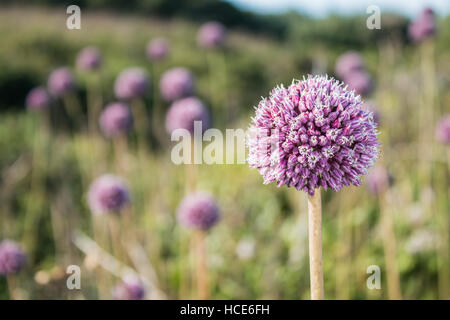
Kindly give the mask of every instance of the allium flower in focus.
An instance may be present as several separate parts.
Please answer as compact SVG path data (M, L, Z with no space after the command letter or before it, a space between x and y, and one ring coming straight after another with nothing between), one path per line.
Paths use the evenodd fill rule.
M355 90L357 94L359 94L363 96L366 96L370 94L373 88L373 85L371 77L367 72L363 71L355 71L357 72L352 72L348 74L344 77L343 78L344 83L348 85L349 89L354 90Z
M50 98L47 92L44 88L40 87L39 87L32 89L28 94L26 98L26 105L29 110L42 110L48 107L50 103Z
M448 114L441 118L436 127L436 131L435 133L436 139L440 142L444 144L450 144L450 114Z
M432 9L426 8L419 17L410 24L408 32L411 39L415 42L420 42L434 35L436 31L436 26L434 13Z
M48 81L48 88L51 94L56 97L62 97L73 91L75 88L75 81L73 77L72 73L69 69L65 67L61 67L53 71L50 75Z
M206 48L213 48L220 47L224 44L226 36L226 30L224 26L220 23L216 22L209 22L202 25L198 32L197 37L197 41L200 46Z
M207 109L202 102L198 99L194 97L189 97L173 102L167 113L166 118L166 131L170 134L177 129L185 129L192 133L194 132L194 121L201 121L202 127L202 132L208 129L210 125L210 115Z
M115 213L119 213L124 207L130 203L129 191L125 181L118 177L110 174L106 174L96 179L91 185L88 194L88 202L91 210L94 214Z
M368 101L363 102L362 107L363 110L372 112L374 120L377 125L377 127L379 127L381 118L381 113L380 115L379 109L375 101L371 100L366 100Z
M123 70L118 76L115 82L114 90L116 97L120 99L129 100L143 97L147 92L150 86L149 78L147 74L144 70L140 68L135 67Z
M342 79L347 75L353 72L362 71L364 70L364 64L362 56L358 52L354 51L348 51L340 56L336 62L335 71L337 76Z
M194 77L187 69L179 67L180 68L174 68L167 71L162 75L160 82L160 90L163 97L166 101L172 101L186 97L192 95L194 92Z
M102 59L100 51L97 48L93 47L87 47L80 51L80 52L77 57L76 62L77 68L84 71L93 71L99 69L102 63Z
M137 277L133 276L128 276L123 279L123 281L115 286L113 290L113 295L114 299L119 300L141 300L145 298L145 289L143 284Z
M379 166L375 166L369 171L365 180L368 190L373 193L378 195L386 191L392 183L392 177L386 168Z
M147 46L146 51L148 59L152 61L158 61L163 59L168 55L169 51L169 46L167 41L163 38L157 38L152 40L151 40Z
M113 137L118 136L124 134L130 130L133 123L131 111L127 105L123 103L118 102L116 103L112 103L107 106L106 107L100 116L99 123L103 133L108 137Z
M26 256L24 252L18 244L12 241L5 240L0 243L0 275L14 274L18 272L25 266L26 260Z
M180 223L189 228L204 230L208 230L218 222L220 215L218 206L215 199L210 194L202 192L198 192L189 195L184 198L178 208L178 219Z
M248 160L250 167L257 168L264 179L265 184L275 182L280 186L285 185L314 195L316 188L339 190L345 185L361 185L360 176L367 173L368 168L372 166L378 155L379 143L376 136L377 132L372 113L361 109L362 102L360 96L356 95L337 80L323 76L309 76L301 81L294 81L287 89L282 86L274 88L269 98L263 98L256 109L256 115L252 119L247 142L249 150Z

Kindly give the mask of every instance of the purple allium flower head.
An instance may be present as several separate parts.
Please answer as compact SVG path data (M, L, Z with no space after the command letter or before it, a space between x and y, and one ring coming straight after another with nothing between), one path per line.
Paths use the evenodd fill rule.
M123 281L115 286L113 290L113 295L114 299L121 300L141 300L145 298L145 289L143 284L140 279L134 276L128 276L124 277Z
M96 179L91 185L88 194L88 202L91 210L94 214L113 213L118 213L123 208L130 203L130 200L128 187L124 181L119 177L110 174L106 174Z
M187 98L181 99L174 102L169 109L166 116L166 131L170 134L177 129L185 129L192 133L194 132L194 121L201 121L202 127L202 133L210 127L210 115L207 109L202 102L198 99L194 97L189 97Z
M73 91L75 87L75 81L73 77L72 73L69 69L65 67L61 67L53 71L50 75L48 81L48 88L51 94L56 97L62 97Z
M408 32L411 39L415 42L419 42L424 40L434 35L436 31L436 26L434 13L432 9L426 8L419 17L410 24Z
M29 110L42 110L48 107L50 103L50 98L47 92L44 88L40 87L39 87L32 89L28 94L26 98L26 105Z
M387 190L393 181L392 177L386 168L379 166L374 166L368 173L366 179L366 185L369 191L373 193L378 195L382 193Z
M160 90L163 97L166 101L172 101L186 97L192 95L194 92L194 78L190 71L184 68L178 67L179 68L174 68L167 71L162 75L160 82Z
M26 256L24 252L18 244L12 241L5 240L0 243L0 274L2 275L13 274L19 272L24 266L26 262Z
M284 185L301 190L313 195L316 188L339 190L345 185L361 185L360 176L364 175L377 158L379 145L377 138L376 126L371 112L361 110L362 100L338 81L327 76L309 76L301 81L294 81L287 89L282 86L274 88L269 98L263 98L256 109L256 115L252 119L247 142L249 149L248 160L250 167L258 169L267 184L275 181L280 186Z
M364 64L362 56L358 52L354 51L348 51L340 56L336 62L335 71L337 76L342 79L348 74L353 72L360 71L364 71Z
M126 100L138 98L142 97L146 94L148 90L150 85L149 78L147 74L143 69L136 67L123 70L116 79L114 88L115 94L117 98Z
M84 71L91 71L99 69L102 63L102 57L100 52L97 48L93 47L87 47L80 51L80 52L77 57L76 62L77 68Z
M362 107L363 110L368 111L373 113L373 118L378 128L380 125L381 114L380 114L378 106L375 101L371 100L366 100L368 101L363 102Z
M152 61L158 61L163 59L168 55L169 51L169 46L167 41L163 38L156 38L149 42L146 49L148 59Z
M363 71L357 71L349 73L343 78L344 83L348 85L349 89L354 90L355 90L357 94L359 94L363 96L366 96L370 94L373 88L373 83L371 77L367 72Z
M220 23L216 22L209 22L202 25L198 32L197 37L197 41L200 46L206 48L214 48L219 47L223 45L226 37L226 30L224 26Z
M203 192L196 192L185 197L182 201L178 208L178 219L180 223L189 228L205 230L209 229L218 222L220 215L218 206L215 199L210 194Z
M436 139L440 142L444 144L450 144L450 114L448 114L441 118L436 127L436 131L435 133Z
M130 130L132 126L133 122L132 115L130 110L128 106L123 103L118 102L107 105L100 116L99 123L103 133L108 137L112 137L117 136L124 134Z

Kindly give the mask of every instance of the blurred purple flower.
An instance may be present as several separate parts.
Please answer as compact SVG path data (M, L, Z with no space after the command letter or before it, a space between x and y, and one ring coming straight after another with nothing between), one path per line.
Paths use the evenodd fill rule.
M446 114L448 115L443 116L436 126L436 130L435 135L437 140L440 142L444 144L450 144L450 114Z
M143 284L137 277L133 276L129 276L124 278L122 282L116 285L113 290L113 295L114 299L119 300L143 300L145 297L145 289Z
M148 59L152 61L158 61L163 59L168 55L169 51L169 46L167 41L163 38L156 38L149 42L146 49Z
M374 194L378 195L386 191L392 183L393 181L392 177L386 168L379 166L374 166L368 173L366 179L366 185L369 191Z
M197 36L197 41L200 46L206 48L212 48L221 47L224 43L226 36L226 30L224 26L220 23L216 22L209 22L202 25L199 30Z
M103 133L108 137L113 137L118 136L124 134L130 130L132 126L133 122L132 115L128 105L123 103L118 102L107 105L100 116L99 123Z
M46 90L42 87L38 87L33 89L32 89L28 94L26 98L26 105L29 111L30 110L36 110L36 111L45 109L49 106L50 102L50 97Z
M25 266L26 260L26 256L24 252L18 244L9 240L5 240L0 243L0 275L14 274L18 272Z
M202 102L198 99L194 97L188 97L174 102L169 109L166 116L166 131L170 134L177 129L185 129L192 133L194 132L194 121L202 121L202 132L208 129L210 125L210 115L208 111Z
M336 62L335 71L337 76L342 79L350 73L358 71L364 71L364 64L362 56L358 52L354 51L348 51L340 56Z
M192 95L194 92L194 79L192 74L187 69L179 67L180 68L174 68L167 71L162 75L160 82L160 90L163 97L166 101L172 101L186 97Z
M73 77L72 72L66 67L62 67L54 70L50 75L48 81L48 87L49 91L53 96L58 97L62 97L73 91L75 88L75 81Z
M128 187L124 181L119 177L110 174L106 174L96 179L91 185L88 194L88 202L91 210L94 214L117 213L127 205L130 203L130 200Z
M210 194L203 192L196 192L185 197L182 201L178 208L178 219L181 224L189 228L205 230L209 229L218 222L220 216L218 207L215 199Z
M149 78L147 74L143 69L136 67L123 70L118 76L115 82L114 90L116 97L120 99L129 100L143 97L147 92L150 86L150 82Z
M423 11L421 15L410 24L408 32L411 39L415 42L420 42L434 35L436 31L436 26L434 13L432 9L428 8Z
M360 176L367 173L368 168L372 166L378 155L379 144L376 137L377 133L372 114L361 109L362 100L337 80L323 76L309 76L301 81L295 81L287 89L282 86L274 88L269 98L263 98L256 109L256 114L252 119L247 142L249 150L248 162L251 168L257 168L263 177L266 184L276 181L279 186L286 185L313 195L316 188L339 190L345 185L361 185Z
M372 92L373 88L373 83L371 77L367 72L363 71L356 71L354 72L348 73L343 79L344 83L347 84L349 89L351 90L355 90L357 94L359 94L363 96L367 96L368 95Z
M100 51L97 48L93 47L87 47L80 51L80 52L77 57L76 62L77 68L84 71L93 71L99 69L102 63L102 59Z

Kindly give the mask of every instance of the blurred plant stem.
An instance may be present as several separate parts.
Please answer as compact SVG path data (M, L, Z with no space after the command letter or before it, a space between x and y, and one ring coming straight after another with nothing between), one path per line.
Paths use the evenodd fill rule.
M125 177L127 176L127 168L129 167L127 162L128 156L128 146L127 137L123 135L119 135L121 136L113 137L112 139L114 151L115 166L118 174Z
M388 191L379 197L379 205L381 217L381 223L383 238L383 242L385 261L387 278L388 294L388 298L391 300L398 300L402 299L400 283L400 277L398 272L396 240L394 228L394 221L392 213L386 200Z
M101 111L103 106L102 87L101 88L102 81L100 72L94 72L92 82L87 84L87 91L88 121L88 125L90 134L92 135L98 132L98 122Z
M148 127L147 125L148 121L148 117L146 107L144 102L141 98L136 98L131 101L131 109L133 117L134 127L135 125L136 141L139 158L143 157L146 148L148 135Z
M197 294L197 299L202 300L209 299L209 278L207 262L206 244L205 241L206 236L206 232L202 230L196 230L193 235L194 239L195 265L196 265L195 274Z
M196 188L197 180L197 170L195 162L195 154L197 145L196 144L195 139L193 136L190 141L190 148L189 163L185 164L184 163L185 169L185 184L186 194L188 194L194 192ZM201 144L201 141L196 142Z
M15 275L8 274L6 277L9 294L10 300L17 300L16 293L15 276Z
M65 109L69 118L69 119L73 124L76 129L80 123L84 123L82 117L83 119L83 116L80 103L78 100L78 98L75 93L69 93L62 98L63 102L63 106Z
M151 123L153 135L158 141L161 146L162 146L166 143L167 139L164 126L165 121L164 120L165 113L162 109L162 102L159 98L159 83L155 80L160 78L160 64L158 63L152 62L150 66L151 72L151 78L153 82L151 87L152 103Z
M324 299L323 274L322 249L322 219L321 196L321 190L316 188L314 196L308 196L308 225L309 247L310 278L310 282L311 300L320 300Z
M343 201L338 201L337 206L337 219L338 237L336 253L336 299L341 300L346 300L350 298L349 285L350 258L351 246L351 230L349 220L350 215L344 205Z

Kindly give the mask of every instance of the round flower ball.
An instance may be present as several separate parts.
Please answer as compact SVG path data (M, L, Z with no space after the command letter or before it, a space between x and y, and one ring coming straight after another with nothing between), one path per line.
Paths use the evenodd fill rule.
M65 96L71 92L75 89L75 81L73 77L72 72L66 67L62 67L53 71L50 75L48 81L48 87L49 91L53 96L57 97L61 97Z
M203 192L198 192L186 196L182 201L178 208L178 219L182 225L193 229L208 230L218 222L220 215L218 206L215 199L210 194Z
M132 127L133 121L131 112L128 106L124 103L116 102L117 103L112 103L106 106L102 113L101 113L99 121L100 127L105 136L110 137L114 137L122 135L127 133Z
M174 68L167 71L162 75L160 82L160 88L161 94L166 101L172 101L186 97L192 95L194 92L194 78L190 71L181 67L177 67L179 68Z
M199 30L197 36L197 41L200 46L204 48L215 48L223 46L226 38L226 29L221 23L217 22L209 22L202 25Z
M426 8L419 17L410 24L408 31L410 38L415 42L420 42L434 35L436 31L436 26L434 13L432 9Z
M164 59L169 53L169 46L167 41L163 38L157 38L150 41L147 46L146 51L148 59L152 61L159 61Z
M207 109L203 103L198 99L194 97L190 97L175 101L170 107L166 115L166 123L165 123L167 132L170 134L177 129L185 129L192 133L194 132L195 121L201 121L202 133L210 127L210 115Z
M149 76L147 74L144 70L140 68L135 67L123 70L118 76L115 82L114 90L117 98L120 99L129 100L143 97L147 92L149 90L150 84Z
M380 126L381 114L380 114L378 106L375 101L371 100L366 100L368 101L363 102L362 107L363 110L372 112L374 122L378 125L376 126Z
M113 290L113 295L114 299L119 300L143 300L145 297L145 289L143 284L138 278L133 276L129 276L124 278L122 282L116 285Z
M344 82L344 83L348 85L349 89L354 90L357 92L355 93L365 96L369 95L372 91L373 87L373 85L371 77L367 72L363 71L355 71L357 72L352 72L348 74L343 78Z
M366 185L369 191L374 194L378 195L386 191L392 183L392 178L387 169L381 166L376 166L370 170L366 178Z
M367 173L368 168L372 166L378 155L377 127L371 112L363 110L360 96L349 90L340 82L327 76L309 76L301 81L295 81L287 88L280 86L273 89L269 97L261 100L250 125L247 143L249 150L248 160L250 167L257 169L263 177L265 184L276 182L278 186L294 187L313 196L316 188L332 189L337 192L345 185L360 185L361 181L360 177Z
M360 71L364 71L364 64L362 56L358 52L354 51L348 51L340 56L337 60L335 67L335 71L337 76L342 79L347 75L353 72Z
M440 142L444 144L450 144L450 114L448 114L441 118L436 127L436 131L435 133L436 139Z
M93 47L87 47L82 50L81 50L76 59L76 64L77 68L83 71L93 71L97 70L101 67L102 61L102 57L100 52L97 48Z
M5 275L18 273L25 265L26 261L26 256L24 252L20 246L16 243L9 240L5 240L0 243L0 274Z
M33 89L27 94L26 101L25 101L27 109L30 110L37 111L45 109L49 106L50 102L50 97L46 90L42 87L38 87Z
M124 180L114 175L107 174L98 178L92 183L88 192L88 203L91 210L94 214L118 213L130 203L129 189Z

